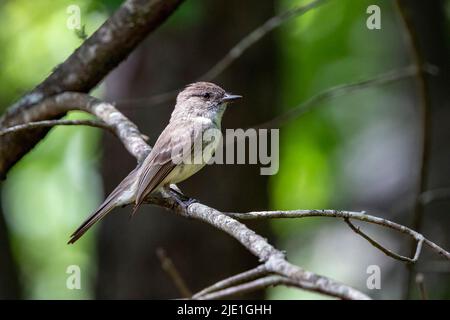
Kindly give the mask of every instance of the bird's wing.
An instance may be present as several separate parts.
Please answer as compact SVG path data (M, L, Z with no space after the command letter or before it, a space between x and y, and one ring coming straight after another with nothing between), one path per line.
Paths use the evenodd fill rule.
M155 190L172 171L177 165L181 161L186 157L191 155L195 140L201 138L202 130L194 125L191 121L185 121L182 123L170 123L161 134L150 153L144 161L139 179L134 213L142 203L146 196Z

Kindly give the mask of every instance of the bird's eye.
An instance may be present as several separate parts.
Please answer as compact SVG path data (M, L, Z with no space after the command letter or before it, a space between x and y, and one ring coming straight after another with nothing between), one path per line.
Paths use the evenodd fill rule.
M211 94L208 92L204 93L203 94L202 96L204 96L202 97L207 99L210 98Z

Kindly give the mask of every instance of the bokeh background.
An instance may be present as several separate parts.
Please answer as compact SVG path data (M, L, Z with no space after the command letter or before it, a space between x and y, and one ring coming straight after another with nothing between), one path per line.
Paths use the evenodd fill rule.
M69 235L135 165L118 140L94 128L78 127L53 128L42 142L13 168L1 185L0 240L0 298L55 299L134 298L174 298L180 295L156 256L156 248L163 248L179 270L191 290L196 291L225 277L255 266L258 261L232 239L206 225L185 219L153 207L144 207L133 220L128 220L129 208L116 210L72 247L66 244ZM353 92L319 103L309 112L280 126L280 170L275 176L259 176L259 167L254 165L211 165L180 185L184 192L205 203L226 211L329 208L365 211L411 226L420 166L420 101L414 77ZM225 115L223 127L228 128L246 128L271 119L321 91L333 86L370 78L411 64L411 52L393 0L331 0L326 4L290 20L255 44L214 81L232 92L244 95L245 99ZM244 36L273 15L308 1L266 0L187 0L165 24L153 34L92 93L113 102L154 141L167 122L174 102L154 104L149 96L183 87L205 72ZM81 21L88 36L122 3L118 0L91 1L85 0L1 0L0 5L0 112L43 79L82 43L80 36L66 27L67 7L75 4L81 8ZM290 261L353 286L377 299L419 298L416 284L407 290L407 268L403 263L389 258L351 231L341 220L322 218L308 218L299 220L260 222L248 224L287 252ZM437 75L427 77L431 95L432 139L428 183L429 190L450 187L449 43L450 1L404 1L414 21L423 57L440 70ZM428 297L440 299L450 298L450 265L425 249L416 269L423 274ZM450 245L450 200L445 198L426 205L422 233L448 249ZM403 254L409 254L410 239L398 234L370 226L363 227L388 247ZM304 291L277 287L245 297L280 299L324 298ZM366 287L367 267L377 264L382 270L381 290L370 290ZM367 7L373 3L381 8L381 31L366 28ZM72 265L81 267L81 290L66 289L67 268ZM89 117L79 112L69 114L70 118Z

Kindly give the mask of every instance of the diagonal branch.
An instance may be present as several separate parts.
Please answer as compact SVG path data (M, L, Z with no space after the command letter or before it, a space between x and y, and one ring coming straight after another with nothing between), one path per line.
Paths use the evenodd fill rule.
M450 253L444 249L428 239L418 232L405 226L399 224L386 219L366 214L363 212L358 212L335 210L293 210L289 211L266 211L242 213L225 213L229 216L242 220L277 218L293 218L316 217L328 217L359 220L365 222L375 224L392 229L410 236L418 243L415 251L415 255L412 260L416 261L418 257L416 258L421 251L422 242L426 245L433 251L448 260L450 260Z

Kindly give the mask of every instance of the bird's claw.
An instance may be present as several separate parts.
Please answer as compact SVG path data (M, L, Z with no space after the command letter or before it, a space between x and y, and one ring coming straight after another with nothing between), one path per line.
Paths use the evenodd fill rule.
M188 207L194 203L198 202L199 201L194 198L190 198L192 197L187 196L180 192L174 189L170 188L169 191L173 198L182 209L185 214L189 215L188 211Z

